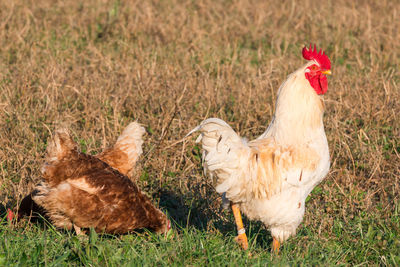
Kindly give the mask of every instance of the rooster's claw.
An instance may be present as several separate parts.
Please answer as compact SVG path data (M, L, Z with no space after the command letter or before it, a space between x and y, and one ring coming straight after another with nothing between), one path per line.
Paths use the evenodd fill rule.
M235 241L241 246L243 250L247 250L248 248L248 242L247 237L245 233L241 234L236 237L235 236Z

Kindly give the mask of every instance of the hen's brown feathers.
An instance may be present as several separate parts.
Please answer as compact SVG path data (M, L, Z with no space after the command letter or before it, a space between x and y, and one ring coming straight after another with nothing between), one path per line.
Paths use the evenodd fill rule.
M131 171L132 167L132 166L129 162L127 154L125 153L121 150L115 147L107 149L100 154L95 156L98 158L104 162L105 162L111 166L116 169L122 174L126 175Z
M113 147L107 149L98 155L96 157L105 162L126 176L131 170L136 163L139 157L142 153L142 145L143 143L142 136L145 132L144 128L142 127L136 122L132 122L127 126L118 139Z
M50 219L56 226L69 229L74 225L84 228L92 227L97 231L111 233L124 233L139 228L148 228L158 232L164 232L168 230L168 221L165 215L159 209L155 208L151 202L129 178L103 161L96 157L79 152L75 144L65 130L56 132L56 133L48 148L48 156L42 170L45 182L37 187L38 192L33 198L36 203L45 208ZM118 155L118 149L107 155ZM120 158L125 158L124 154Z

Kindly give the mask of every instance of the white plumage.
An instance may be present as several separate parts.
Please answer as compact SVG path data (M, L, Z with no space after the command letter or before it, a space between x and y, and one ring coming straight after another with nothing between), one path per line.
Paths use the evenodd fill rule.
M324 106L322 97L317 94L304 75L310 66L319 63L313 60L295 72L291 74L279 89L275 113L271 123L265 132L258 139L251 141L247 141L239 136L235 132L227 123L220 119L212 118L205 120L188 134L189 135L199 130L201 134L196 140L202 144L203 154L203 166L208 175L213 178L216 191L222 194L232 202L238 204L241 210L248 218L262 221L271 232L274 239L282 242L295 233L298 226L302 221L305 210L305 199L312 190L326 175L329 169L329 151L322 120Z

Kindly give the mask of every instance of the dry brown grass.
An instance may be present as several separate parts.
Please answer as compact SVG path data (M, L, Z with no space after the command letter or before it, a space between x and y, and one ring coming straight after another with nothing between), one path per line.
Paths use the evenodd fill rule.
M50 132L59 124L69 127L84 150L95 153L109 145L130 121L137 120L148 128L144 150L146 157L141 161L140 184L150 195L160 190L175 192L178 201L197 201L199 209L207 210L218 205L217 198L202 175L197 152L192 139L181 141L187 132L205 118L213 116L224 119L243 135L251 138L263 132L272 117L276 91L287 75L303 64L300 51L303 45L313 42L326 50L332 61L333 71L326 97L325 125L331 151L332 168L328 177L309 203L305 224L330 233L334 216L343 216L344 220L365 211L389 216L399 200L400 152L400 92L399 88L400 44L400 3L396 1L305 1L194 1L83 1L17 0L0 2L0 172L0 202L13 205L39 181L39 169Z

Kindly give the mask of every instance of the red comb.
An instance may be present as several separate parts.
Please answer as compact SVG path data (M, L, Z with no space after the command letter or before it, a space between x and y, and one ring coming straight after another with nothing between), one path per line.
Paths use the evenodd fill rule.
M305 46L302 51L303 58L307 60L316 60L320 65L322 69L330 70L331 68L331 63L327 55L321 49L318 53L317 51L315 43L314 46L314 51L312 48L312 44L310 44L310 46L308 50L307 51L307 47Z

